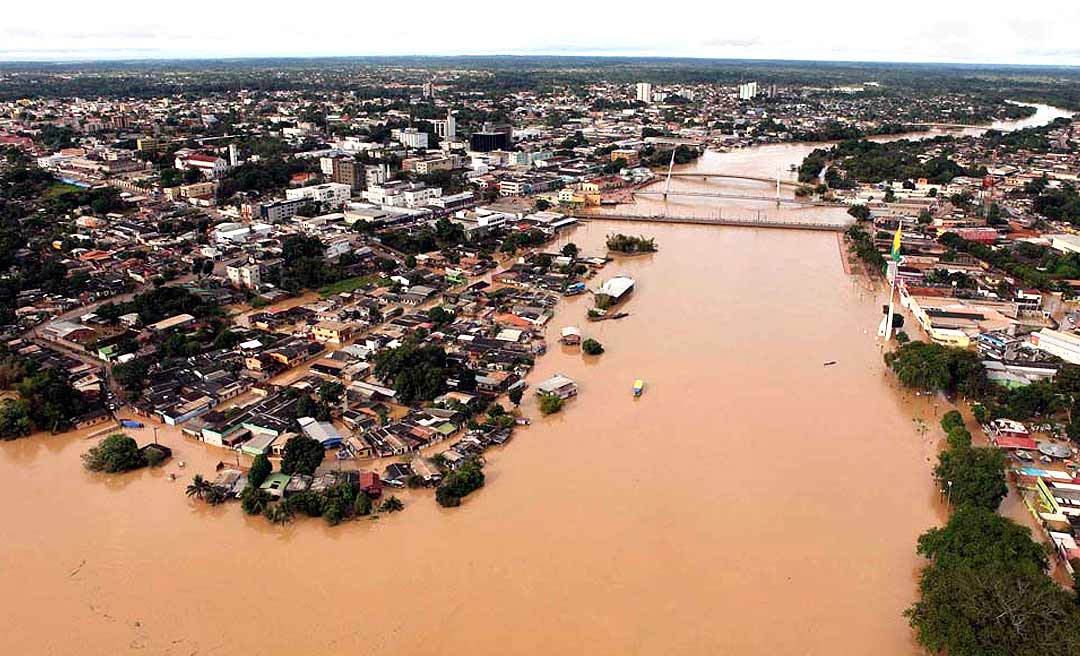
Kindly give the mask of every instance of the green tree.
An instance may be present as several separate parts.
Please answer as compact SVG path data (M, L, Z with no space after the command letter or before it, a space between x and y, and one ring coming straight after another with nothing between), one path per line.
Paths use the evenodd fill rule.
M561 254L566 257L575 258L579 255L579 248L574 242L568 242L561 250Z
M932 566L925 570L920 581L920 598L906 613L920 643L933 652L947 652L951 656L1051 656L1080 653L1080 612L1069 593L1044 574L1031 568L1010 566L1006 563L995 562L979 568L968 563L952 566Z
M190 498L195 498L201 500L205 499L209 491L213 489L213 485L200 474L196 474L193 478L191 483L186 488L186 495Z
M249 515L263 514L269 503L271 498L267 492L257 487L248 485L243 491L240 496L241 506L244 512Z
M463 497L484 486L485 480L482 463L476 458L470 458L446 476L436 490L436 500L442 507L454 507L459 506Z
M1008 492L1005 477L1006 458L1002 451L996 448L961 447L948 449L939 454L939 461L934 471L934 475L943 490L949 490L949 495L953 504L960 506L971 504L994 511Z
M595 356L604 353L604 347L596 339L588 338L582 344L582 349L584 353Z
M508 394L509 400L516 406L520 406L523 397L524 389L521 385L510 390Z
M139 451L137 443L134 439L122 434L112 434L103 439L99 444L93 447L83 455L84 467L91 471L100 471L110 473L129 471L143 467L146 463Z
M356 516L366 516L371 514L372 510L372 500L365 494L358 494L354 502L354 512Z
M130 392L138 392L143 389L149 370L149 363L145 360L137 358L124 363L116 364L112 369L112 373L117 382L126 390Z
M303 435L298 435L290 438L286 443L280 468L282 473L291 475L300 474L312 475L321 464L325 456L325 450L321 443L314 439Z
M29 410L26 401L21 399L5 399L0 404L0 439L10 440L29 435L32 431L32 424L29 414Z
M265 454L259 454L254 459L248 474L248 481L250 486L259 487L272 472L272 466L268 458Z
M946 526L930 529L919 537L917 550L920 555L933 561L940 566L967 564L975 566L986 566L996 561L1019 565L1027 563L1044 572L1049 564L1045 547L1032 539L1029 529L986 508L974 505L961 505L950 517Z
M392 495L386 499L380 504L379 509L380 512L391 513L397 512L404 509L404 504L400 499Z
M547 415L558 413L563 408L563 401L558 395L549 393L540 395L540 410L542 414Z

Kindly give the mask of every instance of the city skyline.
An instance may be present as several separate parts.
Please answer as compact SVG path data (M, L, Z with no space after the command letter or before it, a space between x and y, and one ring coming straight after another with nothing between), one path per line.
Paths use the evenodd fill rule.
M69 0L61 0L45 25L38 9L27 6L10 7L0 32L0 61L78 61L95 60L434 55L576 55L836 61L1042 65L1080 65L1080 47L1075 46L1069 27L1080 24L1080 6L1061 0L1044 1L1035 14L1026 6L995 1L980 3L977 9L918 0L885 17L867 15L862 5L851 0L835 0L812 11L787 0L775 3L767 12L756 6L701 7L687 0L664 4L667 23L646 11L617 12L601 5L585 6L558 0L546 6L547 22L489 0L473 3L468 12L450 12L439 3L423 2L413 4L407 21L395 6L362 6L331 2L309 20L297 20L287 10L256 14L247 9L195 0L189 4L186 22L165 14L157 15L128 0L109 3L109 11L89 14Z

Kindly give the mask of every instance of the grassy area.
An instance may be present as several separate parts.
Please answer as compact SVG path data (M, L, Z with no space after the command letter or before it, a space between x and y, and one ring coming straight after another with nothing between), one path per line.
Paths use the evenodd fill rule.
M345 292L351 292L357 289L364 288L370 286L377 286L390 284L388 279L379 274L368 274L370 275L360 276L349 278L321 287L318 291L319 295L324 298L333 295Z
M84 191L85 190L77 186L57 182L49 186L42 195L46 199L51 199L63 195L67 193Z

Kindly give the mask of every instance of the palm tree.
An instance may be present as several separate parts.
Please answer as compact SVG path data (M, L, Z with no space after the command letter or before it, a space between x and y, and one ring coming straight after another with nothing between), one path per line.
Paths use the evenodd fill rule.
M213 488L212 484L203 478L202 474L196 474L193 478L192 483L187 486L186 491L187 496L196 498L200 500L204 500Z

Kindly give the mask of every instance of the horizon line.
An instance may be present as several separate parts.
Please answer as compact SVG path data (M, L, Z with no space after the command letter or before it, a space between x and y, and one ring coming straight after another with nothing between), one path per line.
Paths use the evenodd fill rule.
M685 55L654 55L598 53L533 53L507 52L502 53L410 54L257 54L235 55L148 55L132 57L89 57L26 59L6 59L0 56L0 66L39 65L168 63L173 62L226 62L267 60L306 61L326 60L401 59L465 59L474 58L501 59L576 59L651 60L718 62L872 65L981 67L986 68L1047 68L1080 69L1080 64L1012 63L981 61L916 60L826 59L740 57L716 57Z

